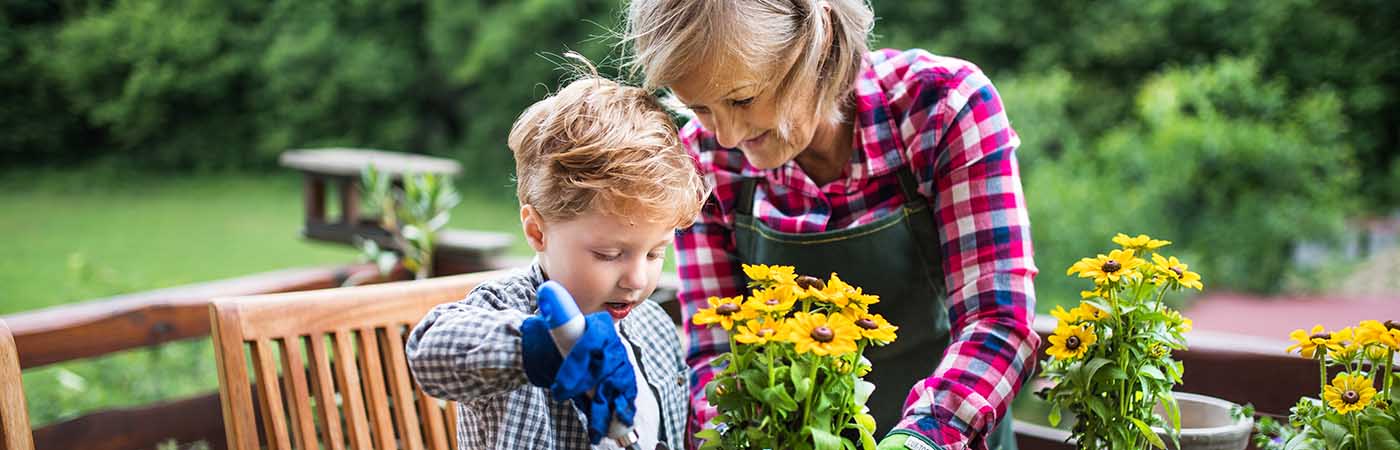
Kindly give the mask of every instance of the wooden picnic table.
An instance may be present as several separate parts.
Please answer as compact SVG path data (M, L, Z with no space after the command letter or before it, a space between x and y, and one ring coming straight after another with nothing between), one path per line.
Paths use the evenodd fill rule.
M404 175L426 173L454 176L461 172L460 164L450 159L390 151L346 148L288 150L280 155L280 165L301 171L304 176L303 198L305 213L302 235L310 239L356 246L357 237L376 240L382 247L395 248L388 232L379 226L379 217L364 217L361 212L361 172L371 166L381 173L393 178L396 184L401 185ZM514 240L510 234L473 230L445 229L440 232L434 258L434 270L437 275L463 273L499 268L503 263L498 260ZM328 217L328 196L334 194L338 201L338 217Z

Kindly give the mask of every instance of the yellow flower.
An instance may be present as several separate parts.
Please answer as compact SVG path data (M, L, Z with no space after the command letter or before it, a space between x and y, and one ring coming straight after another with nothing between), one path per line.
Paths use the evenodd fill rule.
M1158 254L1152 254L1154 268L1161 280L1173 280L1181 286L1201 290L1204 288L1199 274L1188 270L1188 265L1180 261L1175 257L1165 258Z
M1067 275L1078 273L1081 278L1093 278L1095 283L1099 285L1104 285L1110 282L1118 282L1122 279L1136 276L1136 268L1146 262L1134 256L1134 250L1112 250L1109 255L1100 254L1095 258L1084 258L1070 267L1067 271Z
M872 314L862 310L854 309L847 309L841 313L847 316L860 330L861 336L874 342L881 345L890 343L896 339L896 330L900 328L891 324L879 314Z
M1333 335L1324 331L1323 325L1317 325L1309 331L1305 331L1301 329L1297 329L1290 333L1290 338L1294 340L1295 344L1286 348L1285 351L1290 353L1297 349L1304 358L1313 358L1319 345L1325 349L1340 350L1340 348L1333 343ZM1351 338L1347 336L1348 340Z
M839 373L846 374L851 372L852 368L852 364L844 358L839 358L834 360L834 367ZM859 363L855 364L856 372L856 376L862 377L869 373L872 368L867 361L862 357Z
M780 285L761 290L755 290L750 298L743 304L743 308L761 312L780 315L786 314L792 307L796 300L796 287L789 285Z
M1358 341L1364 344L1382 344L1386 347L1393 350L1400 350L1400 329L1393 329L1386 324L1375 320L1367 320L1362 322L1356 331L1356 337Z
M1325 402L1339 413L1344 414L1363 410L1372 400L1376 393L1372 380L1359 373L1340 373L1335 377L1330 385L1324 386L1323 398Z
M1051 346L1046 352L1052 357L1062 360L1070 360L1082 357L1097 340L1096 334L1086 326L1059 326L1049 338Z
M1093 290L1080 291L1081 299L1100 298L1108 299L1107 291L1101 288L1097 288Z
M809 352L822 356L838 356L857 351L856 339L861 338L861 330L846 315L838 314L829 316L818 313L799 313L787 322L788 340L794 343L796 352L800 354Z
M1167 317L1169 322L1173 324L1177 327L1180 333L1188 333L1193 327L1193 323L1190 319L1185 317L1178 311L1170 309L1165 309L1164 313Z
M755 320L747 322L737 328L738 333L735 337L735 340L743 344L754 345L761 345L770 342L783 342L783 335L780 333L781 323Z
M1115 243L1127 250L1141 251L1144 250L1151 251L1164 246L1172 244L1170 241L1160 240L1153 239L1144 234L1140 234L1136 237L1130 237L1123 233L1119 233L1111 240Z
M743 264L742 269L746 276L755 282L770 282L778 284L789 284L793 283L796 277L793 266L771 266L759 264L755 265Z
M1105 317L1105 313L1101 310L1093 305L1088 303L1082 303L1078 306L1069 310L1064 310L1062 306L1056 306L1056 309L1051 311L1052 316L1056 317L1060 321L1062 325L1070 325L1088 321L1097 321Z
M692 318L692 322L696 325L706 325L718 323L726 330L732 329L736 321L741 321L756 317L757 311L741 307L742 296L726 297L728 298L710 297L707 301L711 308L700 309Z

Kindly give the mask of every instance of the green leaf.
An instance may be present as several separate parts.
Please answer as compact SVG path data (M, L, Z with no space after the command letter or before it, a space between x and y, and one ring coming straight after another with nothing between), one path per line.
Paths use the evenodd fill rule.
M1378 426L1367 427L1365 433L1369 446L1370 450L1400 450L1400 440L1397 440L1389 431L1382 427Z
M1052 427L1057 427L1061 420L1061 410L1060 406L1057 402L1056 404L1052 404L1051 409L1049 413L1048 419L1049 423Z
M1129 418L1145 438L1155 447L1165 449L1165 444L1155 432L1153 432L1149 426L1141 420L1136 418Z
M815 446L815 450L840 450L842 439L826 430L811 426L805 428L812 437Z
M1173 431L1171 434L1174 436L1179 433L1181 426L1180 410L1177 401L1171 392L1166 392L1161 397L1159 401L1167 415Z
M1141 368L1139 372L1140 374L1156 380L1167 381L1167 377L1157 367L1150 365L1146 365Z
M1076 384L1083 386L1089 386L1089 380L1093 380L1096 373L1104 366L1113 362L1111 360L1104 358L1094 358L1094 359L1085 364L1076 378L1078 378Z
M1319 421L1318 427L1328 448L1340 448L1350 435L1346 427L1343 425L1332 422L1329 417Z

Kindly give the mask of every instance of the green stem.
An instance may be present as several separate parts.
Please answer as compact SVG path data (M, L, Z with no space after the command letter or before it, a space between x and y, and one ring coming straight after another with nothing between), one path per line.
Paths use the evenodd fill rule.
M1325 348L1319 346L1316 351L1316 355L1315 355L1319 362L1320 386L1318 392L1324 392L1327 385L1326 367L1325 360Z
M1385 361L1384 379L1382 383L1383 389L1382 393L1383 397L1388 402L1390 390L1392 384L1391 381L1393 370L1394 349L1388 347L1387 354Z

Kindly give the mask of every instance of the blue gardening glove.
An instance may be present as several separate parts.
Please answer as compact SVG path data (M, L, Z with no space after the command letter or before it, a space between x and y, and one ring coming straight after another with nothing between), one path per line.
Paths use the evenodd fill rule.
M631 427L635 415L636 381L632 365L626 353L626 349L613 326L611 316L604 311L585 316L586 328L568 355L560 358L544 317L534 316L527 319L521 325L523 358L526 374L531 384L549 388L555 401L571 400L587 416L591 442L596 445L606 434L611 420L615 419Z

